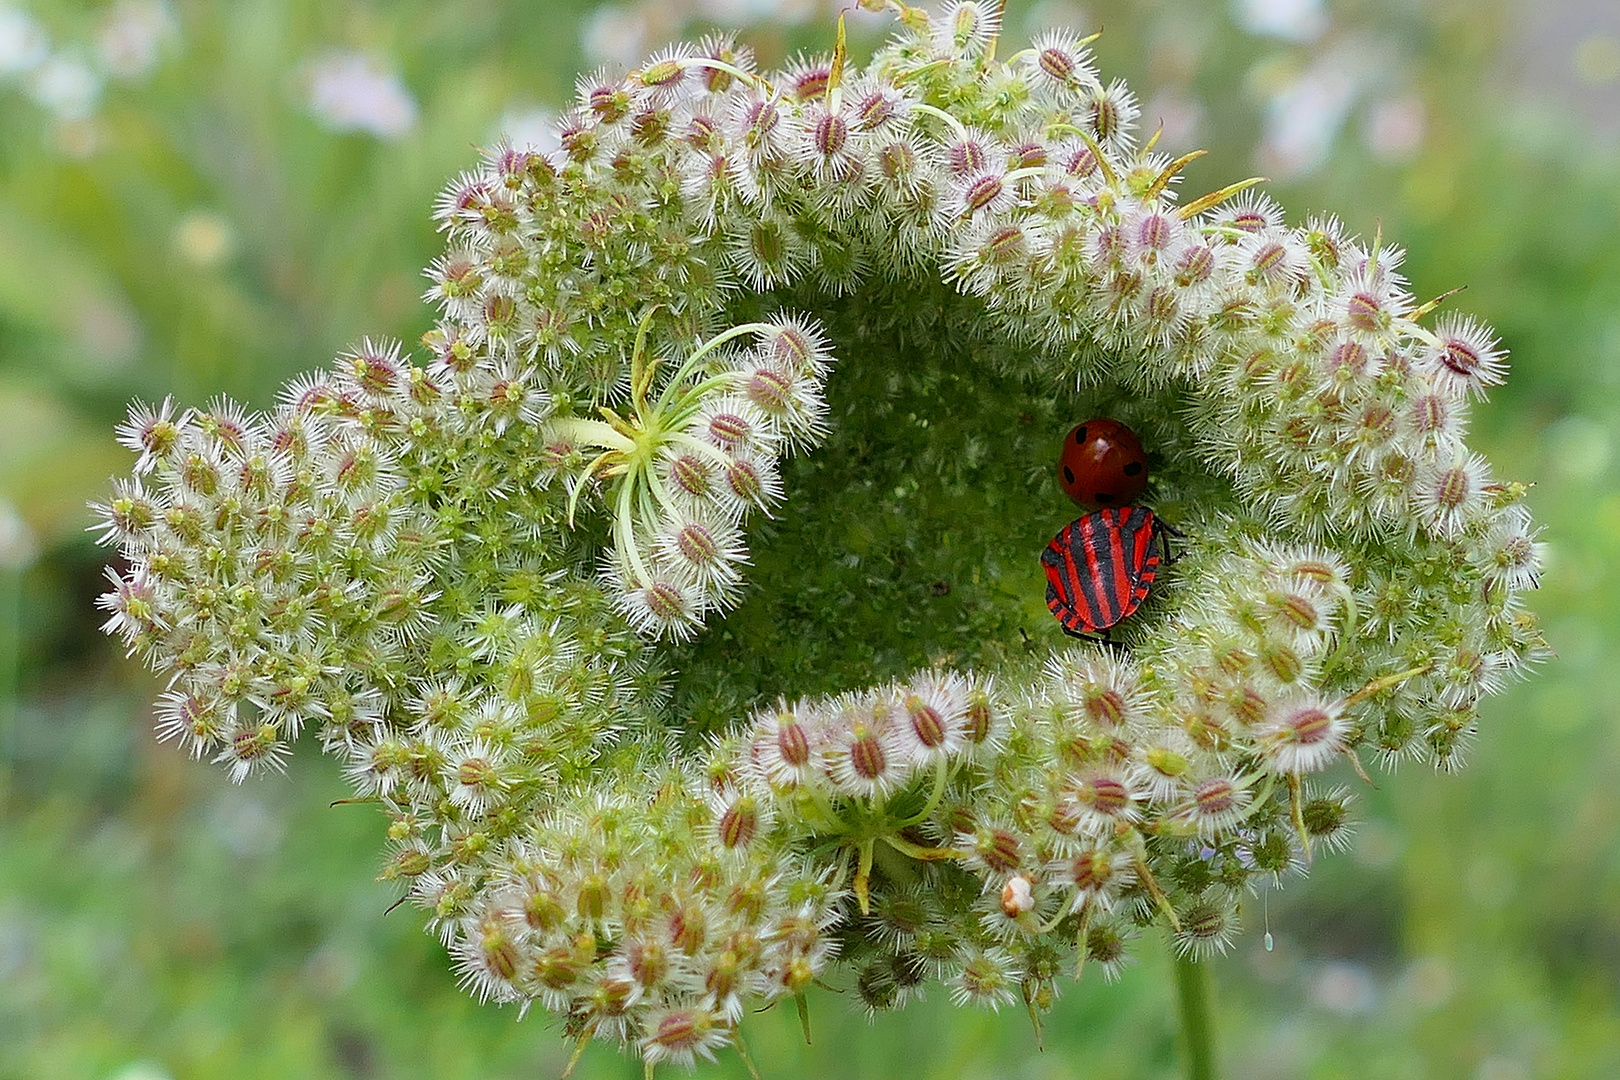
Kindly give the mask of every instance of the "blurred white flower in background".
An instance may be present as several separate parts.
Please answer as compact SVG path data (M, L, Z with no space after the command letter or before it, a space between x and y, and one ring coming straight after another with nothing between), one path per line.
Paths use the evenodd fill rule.
M97 52L103 68L114 78L132 80L146 76L155 68L165 47L179 38L179 28L172 6L165 0L120 0L104 14L97 42Z
M323 125L336 132L361 132L386 140L399 138L414 128L418 118L417 102L398 75L386 69L373 57L356 50L328 53L311 66L309 78L309 110Z
M234 253L236 245L236 233L230 222L221 214L213 210L197 209L189 212L180 219L173 234L173 247L186 261L202 269L213 269L225 263Z
M843 14L852 26L865 22L882 26L892 18L888 13L867 11L852 0L641 0L634 2L598 6L586 19L581 30L581 47L591 62L629 69L640 63L653 49L682 37L694 23L709 23L740 31L750 24L767 24L784 27L800 26L817 19Z
M85 358L100 369L115 369L131 362L138 356L142 343L143 331L137 314L124 297L111 294L89 298L82 302L73 327L73 338L84 351Z
M59 52L50 56L35 68L30 76L28 90L34 101L57 119L63 121L82 121L92 116L100 100L104 84L102 76L81 56L72 52Z
M1034 37L1039 31L1052 28L1095 29L1096 23L1086 10L1074 0L1038 0L1022 19L1027 36Z
M810 0L697 0L692 6L697 16L718 22L744 20L756 21L765 20L788 23L795 23L805 21L827 5ZM845 5L854 9L854 3Z
M1427 127L1427 109L1421 98L1414 94L1385 99L1376 103L1368 111L1362 133L1364 145L1375 158L1387 164L1401 164L1411 161L1421 150Z
M1370 48L1352 40L1319 56L1295 79L1271 96L1266 112L1265 129L1258 156L1261 166L1275 178L1284 179L1307 175L1325 164L1365 82L1375 69Z
M1379 1002L1379 989L1371 971L1364 963L1348 960L1332 960L1322 965L1311 982L1309 989L1312 1002L1325 1011L1341 1016L1365 1015L1373 1011Z
M15 506L0 496L0 570L22 571L28 568L38 557L38 545L34 534Z
M95 152L102 143L102 132L94 120L109 78L125 81L142 79L156 67L166 49L180 38L179 22L168 0L120 0L103 11L97 36L92 43L67 45L53 50L48 33L32 16L12 6L0 6L0 79L8 76L20 80L21 88L52 120L50 137L57 150L71 157L84 158Z
M1290 42L1303 43L1315 40L1327 30L1330 20L1322 0L1236 0L1234 18L1238 25L1252 34L1279 38Z
M38 67L49 56L50 46L48 35L40 24L23 11L8 6L0 8L0 76L24 74Z
M1185 91L1175 87L1166 87L1153 95L1143 106L1142 118L1144 125L1149 128L1162 125L1162 148L1169 150L1185 150L1194 148L1198 142L1204 122L1204 105Z
M1620 81L1620 36L1602 33L1593 33L1582 38L1577 44L1572 57L1572 65L1575 73L1582 82L1592 85L1598 85Z
M555 112L542 107L514 108L503 114L497 123L494 135L495 141L505 141L516 149L548 154L560 149L561 143L557 132Z
M615 64L628 69L637 63L648 50L649 27L646 13L636 9L610 5L597 8L586 20L581 32L582 46L586 54L594 62Z

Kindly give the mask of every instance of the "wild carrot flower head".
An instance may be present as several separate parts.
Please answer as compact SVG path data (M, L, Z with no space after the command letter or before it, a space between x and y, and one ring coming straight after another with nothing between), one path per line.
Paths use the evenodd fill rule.
M1455 765L1474 730L1476 705L1544 651L1521 594L1539 579L1540 541L1521 496L1465 447L1466 409L1504 375L1501 342L1479 323L1417 303L1399 273L1399 250L1365 245L1328 220L1297 227L1246 183L1183 201L1174 164L1138 146L1135 97L1096 74L1086 39L1056 31L997 60L999 4L962 0L932 14L900 3L897 37L859 71L842 47L765 74L726 39L665 49L627 76L591 75L549 154L494 147L435 204L446 250L425 272L436 323L417 350L368 339L258 413L232 403L136 405L116 435L136 460L98 509L100 537L123 556L101 601L108 630L169 681L157 706L159 736L244 778L278 768L306 725L390 820L384 874L421 908L471 994L557 1012L571 1038L612 1040L656 1063L690 1064L734 1043L740 1018L846 966L867 1009L897 1008L936 978L959 1004L1051 1003L1059 976L1082 968L1115 978L1141 925L1162 920L1187 954L1218 952L1233 938L1242 888L1346 843L1348 795L1307 775L1409 756ZM1001 621L897 672L835 620L801 622L877 673L860 686L798 660L787 634L771 668L821 680L816 693L749 683L750 643L779 629L738 610L783 561L847 607L886 586L882 533L856 511L816 520L801 495L820 468L848 467L854 503L900 528L919 501L912 483L865 486L864 456L898 455L936 476L943 505L988 499L974 471L990 444L1079 406L1062 384L1124 413L1163 459L1149 498L1185 537L1114 649L1061 641L1012 566L1034 573L1038 549L997 551L979 569L953 567L885 619L943 639L952 581L994 580ZM941 450L932 419L894 405L908 377L941 392L971 375L1011 380L1028 399L990 436ZM1025 665L1020 626L1050 658ZM944 529L942 564L966 541Z

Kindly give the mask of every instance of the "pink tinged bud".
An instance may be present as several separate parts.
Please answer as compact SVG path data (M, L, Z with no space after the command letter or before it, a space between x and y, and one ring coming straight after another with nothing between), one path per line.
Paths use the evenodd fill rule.
M1473 477L1467 469L1462 467L1456 467L1443 471L1440 475L1434 489L1434 499L1438 507L1445 511L1455 511L1465 506L1473 495Z
M1333 372L1344 371L1353 375L1361 375L1367 370L1369 355L1365 347L1358 342L1342 342L1333 349L1329 356L1328 365Z
M1111 777L1094 777L1076 787L1076 799L1097 813L1112 817L1120 815L1129 809L1132 801L1129 789L1120 781Z
M1015 919L1032 910L1035 905L1031 881L1026 875L1014 875L1007 880L1002 889L1000 901L1001 910L1008 919Z
M154 418L142 426L137 437L142 448L154 457L164 456L175 446L179 438L179 429L168 419Z
M1172 227L1169 219L1166 215L1154 213L1147 216L1138 224L1138 242L1144 249L1159 251L1168 246L1172 237Z
M1110 226L1098 231L1095 242L1099 258L1105 261L1119 258L1124 254L1125 248L1124 236L1118 227Z
M1266 243L1257 248L1252 257L1252 266L1255 272L1263 277L1271 277L1286 269L1288 251L1283 245L1276 243Z
M1292 741L1308 746L1319 744L1332 738L1334 722L1333 717L1323 709L1315 708L1306 708L1298 711L1287 718L1285 730Z
M1282 683L1293 684L1301 678L1304 672L1304 662L1295 649L1281 643L1272 643L1261 651L1261 660L1269 672Z
M1064 163L1065 171L1074 177L1084 179L1098 171L1099 165L1096 155L1089 147L1083 147L1073 152Z
M666 978L672 968L668 952L660 942L633 942L625 948L626 966L632 978L643 987L655 987Z
M626 116L630 106L629 97L620 87L613 85L598 85L590 90L587 99L589 109L605 123L616 123Z
M704 1048L706 1039L712 1026L706 1015L690 1010L680 1010L664 1015L649 1039L649 1043L664 1055L684 1059Z
M1007 224L996 228L987 236L978 249L979 258L985 264L991 266L999 266L1007 264L1017 258L1025 250L1025 235L1022 229L1016 225Z
M535 977L540 984L552 990L564 990L576 983L583 972L583 965L577 950L567 946L559 946L544 951L535 958Z
M759 815L753 799L743 796L725 810L719 823L718 836L723 846L729 849L747 846L757 833L759 822Z
M709 493L712 488L712 479L708 465L694 454L682 454L671 461L669 472L672 479L679 488L688 495L701 498Z
M855 776L866 782L875 782L884 775L888 763L887 754L880 740L873 734L857 727L854 739L850 742L848 748L850 767Z
M895 102L887 95L879 91L872 91L861 98L856 104L855 111L858 125L863 131L875 130L893 119L897 113Z
M642 591L647 608L658 620L672 622L681 619L686 613L685 596L677 586L667 581L656 581L646 585Z
M945 744L947 732L942 718L938 712L916 695L910 695L906 700L905 704L912 730L919 743L928 748L933 749Z
M803 726L796 721L789 720L779 724L776 736L779 753L784 763L797 769L804 766L810 761L810 750L808 738Z
M1396 424L1394 412L1386 406L1375 403L1365 408L1358 421L1358 427L1373 443L1386 442L1394 433Z
M512 981L517 973L521 954L517 943L503 925L497 923L487 926L481 935L480 944L480 953L487 969L498 978L508 982Z
M764 500L764 484L757 468L750 461L738 460L731 463L726 469L726 478L729 488L736 497L749 504L759 505Z
M744 393L749 400L768 413L780 413L789 401L793 385L790 377L770 368L759 367L750 374L744 387Z
M691 522L682 527L676 535L676 546L684 558L695 565L706 566L712 565L716 560L719 548L711 531L701 523Z
M670 116L668 112L660 109L648 109L640 112L631 120L631 133L641 145L652 147L662 143L669 130Z
M1197 244L1187 249L1177 260L1176 273L1176 282L1183 287L1199 285L1209 280L1213 273L1215 264L1215 257L1211 248L1203 244Z
M984 171L988 164L988 154L983 145L975 140L963 140L951 144L947 150L947 167L954 176L963 177Z
M780 112L772 101L765 100L750 102L744 112L744 122L749 132L756 137L755 141L775 130L780 120Z
M975 848L976 852L987 868L996 873L1007 873L1017 869L1021 861L1021 845L1017 836L1006 830L996 829L982 835L976 839Z
M1315 630L1320 628L1323 622L1322 614L1314 602L1305 596L1291 593L1280 597L1277 606L1277 613L1283 621L1300 630Z
M1458 337L1451 337L1443 340L1438 356L1440 363L1447 369L1463 378L1472 378L1479 371L1482 361L1481 353L1472 343Z
M1085 714L1091 721L1111 727L1117 727L1126 721L1126 708L1124 699L1117 691L1106 688L1096 688L1086 695L1084 703Z
M1071 82L1078 67L1076 60L1068 51L1057 47L1048 46L1038 53L1038 64L1041 71L1056 82L1067 84Z
M1229 701L1230 708L1234 718L1246 725L1252 725L1260 722L1264 717L1269 704L1263 695L1251 686L1245 685L1238 688L1232 695Z
M1227 814L1236 809L1238 802L1238 790L1229 779L1216 777L1206 780L1200 783L1195 790L1194 801L1197 810L1206 817L1217 817Z
M483 758L468 758L457 767L457 782L465 786L472 787L491 787L498 783L499 775L492 763Z
M836 114L827 114L819 117L812 135L812 144L818 153L825 157L831 157L839 153L845 146L848 140L848 124L842 117Z
M1451 417L1451 410L1449 402L1439 394L1426 394L1417 398L1412 407L1412 421L1414 429L1422 435L1431 436L1446 433L1450 427Z
M1048 161L1048 152L1046 147L1039 143L1025 143L1016 147L1011 156L1015 169L1044 167Z
M1091 107L1091 125L1100 139L1108 140L1121 131L1123 121L1118 104L1112 96L1101 96L1094 100Z
M1149 295L1145 312L1146 318L1150 323L1161 326L1173 323L1181 312L1181 302L1174 291L1162 286L1154 289Z
M792 325L783 325L776 328L769 336L767 344L772 358L794 370L803 370L816 362L817 352L814 344L802 330Z
M733 447L747 440L753 432L753 427L747 419L734 413L721 412L712 417L708 426L710 436L722 446Z
M677 908L669 917L669 938L672 944L689 956L696 955L707 939L707 921L701 908L696 906Z
M825 94L831 79L831 68L826 65L816 65L799 73L792 81L792 89L797 101L807 101Z
M985 743L989 738L993 729L993 717L988 697L982 692L976 692L972 696L967 710L965 736L969 742L977 745Z
M1106 890L1115 877L1116 873L1113 860L1107 852L1100 850L1089 850L1074 858L1069 867L1069 877L1077 891L1088 894L1096 894Z
M688 123L685 139L693 147L706 152L718 149L717 141L720 137L718 125L710 116L696 115Z
M1257 234L1265 230L1271 223L1267 214L1259 208L1244 208L1233 214L1225 223L1240 231L1251 234Z
M879 167L884 177L892 181L903 179L915 174L917 166L917 157L915 149L909 144L904 142L895 142L884 147L878 154Z
M1357 292L1348 299L1346 310L1346 316L1350 324L1358 330L1369 333L1381 331L1389 325L1390 318L1379 298L1369 292Z
M994 175L986 175L979 178L969 185L964 195L964 204L968 212L978 212L991 204L1000 197L1004 188L1002 178Z

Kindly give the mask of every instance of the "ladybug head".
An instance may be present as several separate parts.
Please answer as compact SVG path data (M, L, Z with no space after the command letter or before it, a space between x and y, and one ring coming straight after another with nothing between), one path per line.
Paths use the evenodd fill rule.
M1147 461L1138 436L1121 422L1107 418L1094 418L1076 426L1065 437L1058 468L1059 482L1066 494L1077 503L1090 510L1129 505L1142 496L1148 481Z

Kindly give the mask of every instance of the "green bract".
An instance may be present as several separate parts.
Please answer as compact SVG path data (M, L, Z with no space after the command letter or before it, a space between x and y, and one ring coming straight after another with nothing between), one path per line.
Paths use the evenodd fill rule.
M1497 484L1460 441L1469 401L1503 373L1497 341L1474 323L1417 307L1399 275L1401 252L1348 238L1331 218L1294 228L1244 185L1178 204L1175 162L1136 141L1129 91L1099 81L1079 40L1059 33L998 61L991 4L958 3L940 20L899 4L900 33L862 72L837 53L764 77L729 40L667 50L626 79L586 81L551 154L500 148L449 187L436 207L448 249L428 272L442 319L419 362L371 342L290 387L274 410L135 408L121 437L141 458L101 510L129 564L105 599L110 630L172 681L159 702L160 733L244 776L276 762L306 725L390 818L388 876L425 910L472 992L561 1013L571 1036L626 1041L652 1061L690 1061L734 1040L739 1018L844 967L868 1008L894 1008L937 978L963 1003L1049 1005L1060 975L1117 971L1136 932L1159 921L1193 954L1225 947L1242 893L1344 842L1348 795L1304 780L1359 750L1450 765L1474 727L1475 705L1543 648L1518 595L1537 581L1536 543L1516 485ZM1065 641L1041 606L1040 548L1067 517L1049 476L1062 430L1103 411L1136 427L1153 457L1152 507L1191 538L1115 651Z

